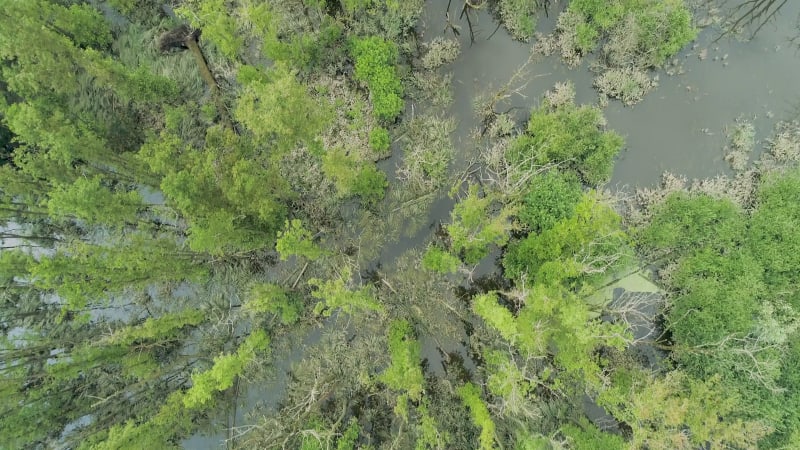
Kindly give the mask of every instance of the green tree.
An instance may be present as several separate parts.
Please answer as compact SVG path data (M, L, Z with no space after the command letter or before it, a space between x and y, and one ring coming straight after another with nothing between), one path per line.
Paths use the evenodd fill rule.
M471 185L466 196L455 205L451 214L451 223L445 227L451 240L451 245L453 252L461 256L467 264L475 264L489 254L491 244L501 246L507 244L512 226L510 218L514 213L513 209L502 208L499 215L491 216L490 211L495 199L492 195L481 196L477 185Z
M326 254L317 244L313 242L313 237L310 232L303 227L301 221L294 218L291 222L287 220L285 224L284 231L278 233L278 237L276 243L276 247L281 259L285 260L292 255L296 255L313 261Z
M347 314L351 314L369 312L380 312L385 309L377 299L376 299L372 289L367 285L356 290L351 290L347 288L346 283L350 276L349 270L345 270L339 277L331 280L322 280L315 278L309 279L308 284L314 289L310 294L315 298L322 300L315 305L314 312L326 316L330 316L338 307Z
M478 442L480 450L491 450L496 448L495 443L495 434L496 426L492 418L488 409L482 399L480 389L472 383L468 383L458 388L458 393L464 405L470 410L473 424L480 430Z
M378 118L385 121L392 121L404 110L403 91L403 86L395 67L398 56L398 50L394 43L383 39L377 36L371 36L352 40L350 44L350 51L355 60L355 75L358 80L366 83L370 91L374 114Z
M526 131L514 141L508 152L509 164L525 167L536 165L557 164L562 168L567 168L576 172L585 184L593 186L603 183L609 178L614 158L623 146L623 138L612 131L602 131L604 119L600 110L593 106L576 106L571 103L553 107L546 102L532 111Z

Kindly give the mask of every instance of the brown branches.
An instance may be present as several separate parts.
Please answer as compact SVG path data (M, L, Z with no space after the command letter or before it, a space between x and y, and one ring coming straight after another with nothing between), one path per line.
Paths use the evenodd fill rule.
M726 19L732 21L721 35L713 41L716 42L725 36L738 32L742 27L755 26L750 37L754 37L765 25L776 17L779 12L788 2L788 0L746 0L732 8ZM722 3L727 4L727 0Z

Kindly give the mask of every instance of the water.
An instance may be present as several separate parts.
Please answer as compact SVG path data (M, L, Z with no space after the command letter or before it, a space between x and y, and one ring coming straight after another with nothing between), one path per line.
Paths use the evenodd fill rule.
M617 160L609 186L613 188L635 188L657 184L664 170L682 174L690 178L701 178L727 172L723 149L726 143L725 130L740 117L752 120L759 140L767 139L778 120L792 117L798 101L796 89L800 78L800 53L788 41L793 36L800 11L800 2L789 2L776 21L765 27L753 40L746 42L728 39L712 44L717 32L708 28L700 32L695 49L691 43L676 57L684 73L672 76L658 70L659 86L637 105L627 106L612 100L604 110L609 128L626 137L626 146ZM460 123L453 137L462 160L475 154L468 132L479 125L472 112L472 101L477 93L502 86L528 58L533 43L516 43L502 28L488 39L497 26L487 11L482 10L473 15L477 38L471 46L466 21L460 21L462 54L451 67L454 75L454 103L451 111ZM587 69L589 58L577 69L565 67L556 57L544 57L529 65L529 72L524 78L525 88L511 98L508 106L527 111L538 103L543 93L558 82L569 80L575 85L577 103L597 103L598 97L592 86L593 74ZM444 29L447 0L436 0L427 3L424 40L430 40ZM553 27L556 11L551 11L550 17L541 19L540 30L546 32ZM708 53L704 61L698 57L703 49ZM458 14L451 5L451 16Z

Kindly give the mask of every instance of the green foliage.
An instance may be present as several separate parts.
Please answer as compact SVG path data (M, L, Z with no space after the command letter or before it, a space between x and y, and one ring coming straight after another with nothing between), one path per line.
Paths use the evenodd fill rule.
M238 33L236 19L229 13L224 0L193 0L190 4L175 9L176 13L191 23L193 27L202 29L203 37L214 43L221 53L231 59L236 59L244 43L243 37Z
M390 147L391 140L388 132L385 128L381 127L376 127L371 130L369 137L369 145L376 153L381 154L385 153Z
M747 237L752 252L763 265L765 281L777 292L788 290L794 291L800 280L800 253L800 233L796 230L800 223L800 172L794 171L782 176L773 176L764 180L758 190L756 198L757 208L751 217ZM800 297L793 295L788 298L795 311L800 311Z
M509 150L508 158L511 164L526 167L532 165L559 164L560 167L574 170L581 178L583 182L591 186L603 183L609 178L614 158L623 146L623 139L615 132L601 130L605 122L601 110L593 106L576 106L570 103L553 108L546 104L533 110L525 133L516 139Z
M359 425L357 420L353 418L350 421L348 426L342 434L337 441L336 445L336 450L355 450L361 428Z
M404 109L403 92L403 86L395 67L398 56L398 51L396 45L377 36L372 36L351 40L350 51L355 60L355 75L358 80L366 83L370 91L375 116L381 120L390 121L394 120Z
M458 258L445 250L440 248L437 246L429 246L422 258L422 266L428 270L440 273L456 273L461 263Z
M480 430L478 442L480 450L491 450L497 448L494 444L495 440L495 431L496 427L488 409L481 398L481 392L479 388L470 382L458 388L458 393L465 406L470 410L473 424Z
M216 393L230 388L247 365L255 359L257 352L264 351L268 346L270 341L265 331L258 330L251 333L240 345L235 354L222 355L214 358L214 364L209 370L196 373L192 376L192 387L184 393L182 401L187 409L196 409L206 406L213 398Z
M186 327L199 325L205 318L205 312L199 309L189 309L174 313L169 313L157 318L149 318L141 324L137 326L127 327L115 331L105 340L109 344L128 346L138 341L157 339L167 340L177 335L180 330Z
M501 246L507 244L512 226L509 219L514 211L508 208L502 208L499 214L494 216L490 214L494 198L490 195L480 196L478 185L471 185L466 196L455 205L451 214L451 223L445 227L450 237L452 250L461 256L467 264L475 264L489 254L490 246L495 245Z
M352 185L352 192L360 197L365 204L373 204L383 199L388 183L385 174L375 166L370 164L364 164L359 171Z
M717 200L705 195L690 196L678 193L670 196L655 212L648 226L637 235L637 242L647 251L665 250L680 255L687 254L704 246L722 253L728 253L738 246L745 233L745 222L741 210L728 200Z
M332 280L323 280L312 278L307 283L315 289L310 293L313 297L323 301L317 303L314 309L315 314L321 314L325 316L329 316L338 308L348 314L352 314L368 312L378 312L383 311L383 307L375 297L372 290L369 286L364 286L354 291L347 288L345 284L346 280L350 278L350 272L347 270L337 278Z
M288 185L269 156L260 152L252 140L223 127L216 126L207 128L202 146L183 143L174 130L168 129L157 137L153 136L143 147L139 155L153 170L164 175L160 187L169 203L175 206L188 221L190 226L189 244L195 250L219 255L228 252L249 251L270 245L277 231L283 224L287 213L285 202L291 196ZM175 109L171 121L179 122L188 112Z
M733 406L724 406L733 412L727 422L744 421L756 429L751 441L768 434L768 425L776 425L777 432L765 439L765 447L779 448L789 442L798 422L795 370L790 367L796 345L796 334L800 324L798 310L797 269L800 263L794 251L800 241L800 211L797 205L800 198L800 177L796 171L766 176L758 187L755 204L745 211L727 201L700 195L674 194L655 210L649 225L638 233L642 248L649 254L662 255L669 268L662 280L673 296L665 315L674 345L672 356L691 379L685 383L711 395L727 392L732 401L748 406L740 410ZM733 442L740 437L728 429L708 431L720 435L715 439Z
M527 42L534 34L536 26L537 10L540 5L538 0L500 0L498 3L498 9L503 23L513 37L518 40Z
M295 72L283 64L276 64L269 71L265 72L252 66L241 66L238 78L244 89L238 98L234 115L236 119L247 127L258 143L269 143L273 153L279 155L293 148L300 143L310 144L328 123L330 114L326 109L309 95L306 87L297 81Z
M417 411L419 415L419 420L416 445L414 450L443 449L450 443L452 439L451 435L447 432L440 431L439 426L436 420L431 414L428 407L427 403L425 400L418 406Z
M90 179L84 178L79 178L71 185L58 187L51 192L48 202L48 209L52 217L60 217L65 218L74 217L85 221L90 224L104 224L118 226L137 222L137 213L144 207L141 195L137 191L121 192L116 192L102 185L101 177L97 176Z
M707 248L683 260L674 276L671 287L682 294L674 303L669 318L669 326L676 342L690 346L714 343L727 336L744 336L752 329L758 306L758 298L765 290L760 264L747 252L742 251L728 255L722 255Z
M532 233L522 240L509 245L503 260L503 266L507 277L516 280L524 278L548 285L565 283L569 285L577 282L584 278L598 277L625 264L628 258L627 235L620 229L620 217L594 194L586 194L574 208L574 213L570 217L562 219L549 228L538 234Z
M421 360L420 356L421 348L415 337L414 331L410 323L404 320L398 320L391 323L388 331L389 353L391 360L390 366L380 375L379 380L392 389L400 391L408 398L416 402L421 400L424 387L424 377L420 366Z
M476 315L482 318L493 328L498 331L503 338L513 345L518 341L519 331L516 319L512 313L506 308L498 304L497 294L489 293L480 295L474 298L472 308Z
M364 163L358 161L356 155L350 154L341 148L334 148L323 155L322 168L325 175L333 179L338 193L341 197L347 197L353 195L359 195L365 203L374 203L383 198L385 190L388 184L385 174L376 168L374 164L368 162Z
M291 222L287 220L285 224L284 231L278 233L276 244L276 248L280 256L281 260L285 260L292 255L296 255L313 261L327 253L319 247L314 241L310 231L306 230L302 225L301 221L294 218Z
M556 171L550 171L545 174L532 179L522 202L518 215L520 220L533 232L540 232L552 228L556 223L573 215L576 207L581 198L581 189L580 184L576 176L570 172L564 173Z
M288 325L296 323L300 318L302 310L302 303L288 294L284 289L277 285L270 283L256 283L250 289L248 300L244 304L244 310L255 313L266 313L275 314L280 318L282 323Z
M696 37L698 31L692 27L692 15L683 0L615 0L611 1L591 0L578 0L570 2L568 10L582 19L576 27L576 45L582 54L592 51L599 41L601 36L610 36L611 44L605 48L613 62L624 62L643 67L658 67L675 54L685 45Z
M570 448L577 450L594 450L598 449L611 450L624 450L626 447L626 443L622 436L604 432L584 418L579 425L567 425L561 428L561 432L569 441L572 444Z
M151 284L186 280L199 281L206 277L208 273L206 268L195 263L194 255L183 253L173 240L164 238L152 238L143 233L136 233L122 239L106 241L103 246L82 242L74 242L68 247L63 248L49 256L40 258L28 268L36 286L42 289L55 291L66 303L65 309L81 309L91 303L105 301L110 294L134 287L142 288Z
M770 431L764 424L756 421L745 421L735 418L742 405L735 393L719 389L719 377L713 377L706 381L700 381L687 377L685 373L678 371L669 372L663 379L653 380L634 394L623 420L634 425L631 445L636 448L670 445L674 449L691 449L703 445L709 445L713 448L723 448L727 446L754 448L759 440Z

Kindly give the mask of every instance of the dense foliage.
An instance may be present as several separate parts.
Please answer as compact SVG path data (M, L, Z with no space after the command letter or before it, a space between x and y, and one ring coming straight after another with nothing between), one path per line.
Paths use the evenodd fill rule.
M502 88L474 133L457 144L451 135L458 129L446 69L461 52L459 41L420 34L422 0L183 0L172 9L155 0L4 0L0 7L0 448L176 449L204 436L233 448L300 449L594 449L797 448L800 442L800 173L795 169L753 171L757 189L748 203L680 190L628 217L602 188L624 143L596 106L574 104L574 89L563 83L543 96L525 119L495 110L510 95ZM603 44L602 58L618 70L659 67L695 36L691 16L682 0L572 0L562 14L556 31L568 51L585 54ZM490 5L518 40L532 37L539 10L551 2L499 0ZM483 2L462 2L463 17L470 21ZM647 267L657 267L657 286L641 286ZM473 147L487 150L474 159L461 153ZM639 336L643 327L664 335ZM449 31L459 32L448 14Z

